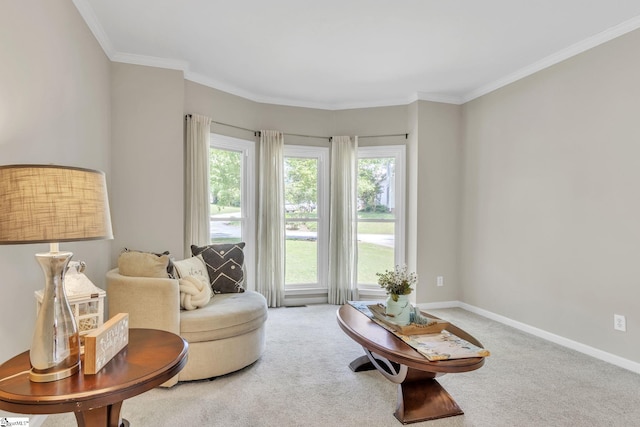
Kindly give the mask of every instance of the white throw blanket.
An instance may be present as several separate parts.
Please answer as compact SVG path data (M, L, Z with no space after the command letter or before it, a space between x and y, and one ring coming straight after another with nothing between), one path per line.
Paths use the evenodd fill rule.
M180 301L181 307L187 310L193 310L202 307L208 303L211 297L211 289L207 279L201 276L187 276L187 277L179 279Z

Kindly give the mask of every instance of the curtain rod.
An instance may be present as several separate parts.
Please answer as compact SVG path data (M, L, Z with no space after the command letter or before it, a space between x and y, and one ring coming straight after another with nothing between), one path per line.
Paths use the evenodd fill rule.
M260 131L250 129L226 123L216 121L212 120L211 123L224 126L229 127L253 133L255 137L260 137ZM385 137L398 137L403 136L408 140L408 133L400 133L396 134L374 135L357 136L360 139L374 138ZM282 133L286 136L292 136L308 138L323 139L327 139L330 143L333 137L311 135L290 133ZM187 114L187 116L191 117L191 114Z

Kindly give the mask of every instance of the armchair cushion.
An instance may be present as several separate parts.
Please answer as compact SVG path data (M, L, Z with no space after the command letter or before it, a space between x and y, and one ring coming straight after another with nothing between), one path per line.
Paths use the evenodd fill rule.
M268 314L265 299L260 293L248 291L241 294L235 293L214 296L208 304L198 310L188 311L182 311L180 317L180 326L181 336L191 343L219 340L245 334L261 327L266 320Z

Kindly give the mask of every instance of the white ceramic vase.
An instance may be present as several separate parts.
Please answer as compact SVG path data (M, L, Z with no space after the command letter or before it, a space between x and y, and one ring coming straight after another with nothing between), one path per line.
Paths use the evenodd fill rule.
M410 322L410 315L412 307L409 301L408 295L398 295L398 300L394 301L391 295L388 295L386 302L386 314L391 317L393 322L399 325L408 325Z

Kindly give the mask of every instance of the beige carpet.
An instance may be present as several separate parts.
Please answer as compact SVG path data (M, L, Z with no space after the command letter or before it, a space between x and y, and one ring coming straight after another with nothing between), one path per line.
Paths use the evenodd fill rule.
M353 359L363 354L361 348L340 330L335 319L336 306L315 305L306 307L269 309L266 353L257 363L239 372L215 379L181 384L171 389L156 389L124 402L122 413L132 427L171 426L357 426L380 427L401 425L393 416L396 403L396 386L375 371L354 373L347 366ZM446 375L438 379L464 410L465 415L412 425L433 427L560 426L640 427L640 375L578 353L460 309L431 310L431 312L458 325L479 339L492 353L482 368L474 372ZM74 426L76 421L71 414L50 415L42 426L47 427Z

